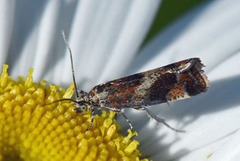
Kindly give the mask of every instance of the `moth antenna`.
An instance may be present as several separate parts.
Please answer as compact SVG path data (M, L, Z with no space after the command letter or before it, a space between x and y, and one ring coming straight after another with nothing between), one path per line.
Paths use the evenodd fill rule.
M70 99L69 99L65 98L67 99L62 99L54 101L44 105L44 106L53 104L59 102L66 101L70 101L76 103L77 103L77 101Z
M74 69L73 62L72 54L71 49L69 45L67 39L66 41L66 37L64 32L62 29L62 34L64 41L69 53L70 57L71 64L72 76L74 84L74 88L76 96L76 98L79 98L77 87L75 79Z

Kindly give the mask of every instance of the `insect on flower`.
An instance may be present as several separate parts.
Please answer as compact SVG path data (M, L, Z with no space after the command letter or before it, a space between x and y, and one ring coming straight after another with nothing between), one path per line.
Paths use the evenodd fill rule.
M73 80L75 88L76 100L68 99L63 99L54 102L69 100L75 102L76 112L80 113L92 110L91 121L88 129L92 126L96 112L96 110L111 110L120 113L126 120L131 128L133 128L132 124L124 113L125 108L131 108L145 110L149 116L173 130L179 132L184 132L174 128L167 124L165 120L159 117L149 110L146 106L188 98L206 91L209 87L210 84L202 69L203 65L199 58L191 58L162 67L136 74L97 85L91 89L89 93L82 91L78 91L77 88L74 73L72 54L64 33L62 32L64 40L70 55L72 72Z

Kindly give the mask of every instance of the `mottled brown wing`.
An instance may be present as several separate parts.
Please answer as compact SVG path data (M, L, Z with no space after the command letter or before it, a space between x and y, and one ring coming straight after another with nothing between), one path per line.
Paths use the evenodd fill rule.
M158 104L170 101L188 98L188 97L196 95L207 90L209 86L209 82L207 78L202 69L203 65L199 58L193 58L185 60L152 70L132 75L95 86L89 93L89 95L95 105L101 105L102 107L106 107L118 109L133 107L144 106Z

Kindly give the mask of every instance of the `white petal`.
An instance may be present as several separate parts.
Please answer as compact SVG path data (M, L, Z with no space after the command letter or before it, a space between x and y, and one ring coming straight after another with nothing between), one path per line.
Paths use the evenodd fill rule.
M185 156L184 156L176 160L183 161L192 161L193 159L193 157L195 161L200 161L204 160L213 161L238 161L240 156L239 155L239 150L240 146L239 142L240 138L240 132L239 130L236 132L234 132L228 136L223 138L220 140L214 143L193 151Z
M186 133L175 133L161 124L158 129L152 120L149 125L142 128L138 125L139 136L138 137L142 145L140 149L147 156L151 156L150 159L157 160L170 160L175 159L194 151L215 143L219 140L226 137L234 131L239 130L240 112L240 104L239 100L240 90L239 80L240 70L240 64L236 61L240 59L239 47L240 41L240 24L237 17L240 15L240 5L237 1L231 0L231 4L229 1L211 1L198 8L178 21L165 32L154 40L151 44L142 51L140 56L136 60L132 67L132 72L149 69L191 57L200 57L206 66L207 75L209 74L211 85L209 91L206 93L187 100L180 101L173 103L168 107L165 105L161 105L161 108L155 106L151 108L158 116L166 118L167 122L174 128L186 130ZM133 119L133 124L144 124L146 117L142 116L138 117L131 112L128 116ZM210 148L209 153L205 151L199 154L199 158L203 158L212 152Z
M131 73L138 71L155 68L164 65L188 58L193 57L200 57L203 61L206 66L207 66L206 71L213 69L216 65L223 61L239 49L240 40L238 35L240 35L240 21L238 21L238 17L240 13L240 5L239 1L233 0L228 1L212 1L205 4L190 13L181 19L180 19L161 34L154 39L140 54L138 58L133 62Z
M74 64L77 72L76 72L78 83L81 86L85 89L89 89L99 82L121 75L133 58L138 48L143 40L156 12L159 1L152 0L150 1L110 1L104 1L104 3L98 2L84 1L78 6L76 15L80 15L75 17L72 31L70 41L74 55ZM66 80L72 79L68 76Z
M40 1L16 2L16 9L14 9L14 3L7 3L0 6L8 11L7 21L0 21L3 31L1 32L3 35L0 40L3 45L0 49L3 53L7 53L9 48L8 44L11 44L8 56L2 55L1 61L6 62L10 65L12 70L11 74L14 78L27 72L30 66L35 68L34 80L38 81L43 78L55 83L63 85L72 82L69 54L65 50L65 45L62 38L61 30L64 30L69 41L70 47L72 48L75 68L78 85L84 89L88 89L92 87L98 82L121 75L133 59L151 24L161 0L152 0L141 2L137 0L131 1L126 0L118 1L103 0L99 1L91 1L87 0L77 1L66 1L51 0L49 1ZM12 38L10 32L13 27ZM4 17L5 12L0 15Z
M47 70L49 66L47 66L49 62L49 55L53 53L54 52L55 38L57 37L56 34L60 34L59 30L56 30L59 23L58 22L60 15L59 13L61 8L60 1L56 0L52 0L47 4L41 20L40 21L38 33L38 40L36 50L35 57L33 61L33 65L34 69L39 69L34 72L34 78L38 80L42 78L43 77L43 73Z
M240 76L240 71L228 72L224 72L224 70L230 71L236 68L240 69L240 64L235 61L240 59L240 51L233 56L218 66L215 70L210 73L210 76L215 74L222 73L226 73L226 78L224 74L221 80L216 80L212 82L212 86L207 94L204 104L201 103L204 107L207 103L208 111L202 118L206 119L200 119L191 125L191 129L195 131L193 127L200 124L204 130L205 135L201 132L199 137L195 133L195 138L190 139L188 141L194 140L196 138L200 138L201 142L202 143L196 142L193 143L201 148L198 152L193 152L195 157L200 158L215 152L219 153L217 148L223 147L225 143L224 139L230 137L229 135L239 129L239 125L238 123L240 120L239 116L240 114L240 104L239 100L240 90L240 79L239 74ZM224 153L228 153L227 157L232 157L232 151L227 151ZM207 144L213 144L216 148L209 148ZM231 77L228 73L235 74L235 77ZM205 143L206 147L202 145L200 145ZM201 112L198 113L201 114Z
M24 47L22 51L21 56L18 60L14 65L13 71L12 75L17 75L22 71L26 72L26 69L28 69L32 66L35 70L34 75L34 80L39 80L43 77L43 73L45 73L49 66L50 55L53 54L54 51L53 51L55 43L56 32L57 20L59 17L60 4L58 0L52 0L45 4L46 6L41 14L43 15L40 18L39 22L36 22L35 26L32 31L31 33L30 31L28 38L25 43Z
M11 37L12 33L14 16L15 10L15 1L1 0L0 3L0 40L0 64L2 64L6 62L8 50L9 50Z
M231 135L226 139L222 145L220 145L218 150L214 153L212 155L209 160L210 161L220 161L218 160L225 161L239 161L240 154L239 152L240 146L239 142L240 138L240 131L238 130L237 132L232 135Z
M198 154L198 158L206 157L208 155L214 152L212 148L206 148L210 150L201 150L201 148L205 148L209 145L214 144L214 149L218 149L217 145L222 146L220 143L216 144L216 142L228 136L235 131L239 129L240 115L240 104L239 100L240 90L240 76L236 76L215 81L212 82L209 91L206 93L190 99L170 104L170 107L163 106L159 107L153 107L151 108L158 116L166 118L167 122L172 126L181 129L186 130L186 133L176 133L167 128L162 125L158 126L158 127L153 124L149 124L152 126L147 126L140 130L138 136L142 146L140 151L144 151L144 155L151 156L150 158L154 160L160 158L163 160L174 159L190 153L200 149L200 150L201 151L193 156ZM230 70L236 68L240 69L240 65L231 64L232 60L240 60L240 52L223 64L228 64L227 68ZM140 117L135 118L134 122L140 123L147 118L140 115ZM215 73L221 72L223 66L220 66L215 69ZM127 115L131 118L135 116ZM238 71L238 75L240 75L240 71Z
M103 74L101 75L100 82L102 81L106 81L106 79L110 79L117 78L119 72L122 76L122 74L127 68L132 61L135 56L135 54L141 44L150 26L159 5L159 1L151 0L153 1L136 1L131 5L131 9L128 14L126 19L123 23L122 29L114 49L113 48L113 53L110 58L108 63L105 68Z

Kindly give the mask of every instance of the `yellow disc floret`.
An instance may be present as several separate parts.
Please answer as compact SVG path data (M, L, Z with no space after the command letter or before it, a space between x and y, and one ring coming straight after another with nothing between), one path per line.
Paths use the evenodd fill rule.
M4 65L2 74L0 76L0 161L4 160L45 161L75 161L102 161L106 160L115 161L119 160L126 161L138 161L141 154L137 148L139 143L135 140L130 139L138 133L128 130L129 134L126 137L117 132L120 127L113 118L114 112L107 113L103 111L101 116L96 115L92 126L89 131L87 129L91 121L91 112L83 113L76 113L74 105L68 101L63 101L54 103L50 103L65 98L71 98L73 94L74 85L72 84L67 91L56 85L47 85L46 80L39 83L33 83L32 73L34 69L30 69L29 74L27 78L19 77L18 81L13 81L8 75L7 71L8 65Z

